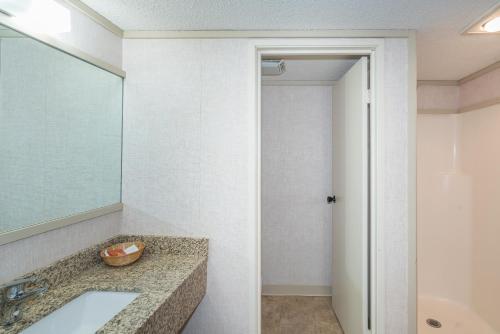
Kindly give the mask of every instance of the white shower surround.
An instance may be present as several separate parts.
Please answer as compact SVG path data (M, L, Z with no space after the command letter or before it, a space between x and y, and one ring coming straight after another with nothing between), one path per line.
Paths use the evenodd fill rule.
M494 333L500 329L500 322L494 311L500 308L498 282L500 271L495 264L495 256L500 250L494 239L500 234L500 227L497 223L499 214L494 201L500 196L500 183L496 181L493 169L500 167L500 151L496 144L500 139L497 128L500 124L500 106L494 106L461 114L443 115L418 115L418 122L418 218L418 252L419 264L418 271L419 311L419 334L425 334L429 329L421 315L426 314L441 321L456 334L468 334L471 328L486 328L480 334Z
M452 300L466 304L470 304L471 246L470 238L471 228L471 177L463 172L460 159L461 147L459 146L461 121L460 115L418 115L418 147L417 154L418 158L417 171L418 186L417 197L418 209L417 214L418 220L419 296L435 296Z
M500 140L500 106L499 103L459 114L441 115L418 115L418 251L419 265L418 270L419 312L419 334L425 334L429 330L424 317L431 314L436 318L442 318L456 334L469 334L474 327L474 332L484 334L500 332L500 322L497 311L500 307L500 291L498 284L500 273L498 264L500 226L498 220L500 213L497 202L500 197L500 183L497 172L500 165L500 149L497 144ZM500 82L500 70L495 70L462 85L453 87L433 86L419 87L419 109L454 109L496 100L500 97L498 86ZM450 91L455 98L450 98Z

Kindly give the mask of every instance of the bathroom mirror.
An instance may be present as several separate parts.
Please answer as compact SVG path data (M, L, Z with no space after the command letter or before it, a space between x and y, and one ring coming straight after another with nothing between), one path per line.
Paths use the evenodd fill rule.
M123 78L118 75L0 24L0 245L5 243L121 209L122 98Z

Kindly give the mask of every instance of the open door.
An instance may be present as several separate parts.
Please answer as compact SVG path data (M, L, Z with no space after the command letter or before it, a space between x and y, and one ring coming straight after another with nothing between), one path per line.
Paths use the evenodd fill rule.
M368 61L367 57L362 57L342 78L333 88L333 189L335 197L333 208L333 276L332 289L333 307L345 334L363 334L368 333L370 324L369 315L369 249L368 245L369 221L369 193L368 189L369 179L369 140L368 125L369 121L368 94Z

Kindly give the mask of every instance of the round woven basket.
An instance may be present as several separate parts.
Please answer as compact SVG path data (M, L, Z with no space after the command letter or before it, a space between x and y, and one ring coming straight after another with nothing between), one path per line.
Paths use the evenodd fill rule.
M108 265L116 267L124 266L132 263L138 260L142 256L145 246L143 242L139 241L132 242L128 242L116 244L108 247L100 251L100 256L104 262ZM125 249L133 245L135 245L138 249L137 251L129 254L124 255L112 256L106 255L106 249L109 253L109 251L115 249Z

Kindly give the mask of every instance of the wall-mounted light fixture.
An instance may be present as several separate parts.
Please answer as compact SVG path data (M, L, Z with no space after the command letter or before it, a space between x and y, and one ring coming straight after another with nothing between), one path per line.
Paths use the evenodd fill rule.
M492 8L485 13L480 19L467 26L462 33L465 34L500 34L500 4L497 4Z
M68 8L63 6L54 0L0 0L0 15L7 15L11 17L12 21L28 29L38 33L54 34L67 32L71 31L71 16Z

